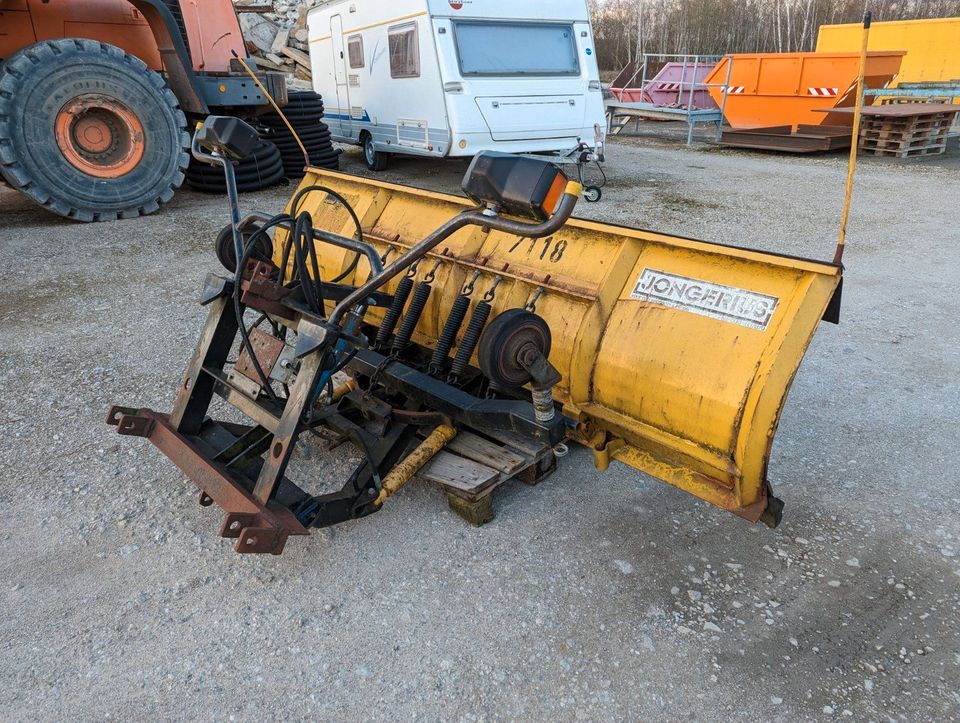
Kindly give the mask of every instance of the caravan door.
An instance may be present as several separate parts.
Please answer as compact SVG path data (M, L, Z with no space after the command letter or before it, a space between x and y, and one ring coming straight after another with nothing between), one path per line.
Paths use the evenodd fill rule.
M342 22L340 14L334 14L330 20L330 25L333 53L333 63L336 87L337 101L337 110L336 117L339 122L342 136L352 137L352 128L348 80Z

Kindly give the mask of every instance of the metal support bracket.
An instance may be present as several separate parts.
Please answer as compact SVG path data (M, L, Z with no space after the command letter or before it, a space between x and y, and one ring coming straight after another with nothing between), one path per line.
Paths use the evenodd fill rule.
M139 409L115 406L108 411L107 423L117 427L120 434L146 437L177 465L201 490L201 504L212 498L226 513L219 535L238 539L234 549L241 553L281 553L289 535L309 535L308 531L287 508L273 501L263 502L247 491L238 479L222 464L208 458L192 439L179 433L171 424L168 416L145 408Z

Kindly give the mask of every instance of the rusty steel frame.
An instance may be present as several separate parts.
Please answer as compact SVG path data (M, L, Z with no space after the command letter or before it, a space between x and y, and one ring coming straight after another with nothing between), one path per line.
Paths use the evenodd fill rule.
M240 231L246 220L240 220L235 193L231 192L231 216L239 268L233 280L211 274L204 281L201 303L209 306L207 318L169 416L147 408L112 406L106 419L121 435L147 437L201 489L200 504L217 503L226 512L219 535L236 539L236 552L281 554L289 535L309 535L308 528L331 525L378 511L383 478L400 461L422 422L435 421L487 422L495 428L522 430L537 438L559 442L565 429L562 417L541 424L528 401L483 400L386 357L377 356L374 369L367 369L369 387L375 387L383 378L383 400L368 391L353 390L319 408L314 405L335 371L350 362L359 366L369 342L360 333L368 306L389 306L394 298L380 289L462 227L473 225L536 238L555 232L568 220L582 187L568 181L553 216L532 224L501 217L493 208L463 210L385 266L371 244L312 229L312 240L352 249L371 260L371 276L357 287L329 283L335 305L327 318L304 306L304 290L285 287L283 272L272 263L250 259L242 263ZM366 458L337 492L313 496L284 476L300 434L321 425L358 444ZM256 310L298 335L293 353L300 365L282 398L272 389L269 376L284 350L284 334L265 342L258 332L255 345L242 319L246 309ZM220 423L207 417L215 393L255 422L255 426ZM224 370L238 335L243 338L242 350L229 375ZM198 147L199 134L194 139L195 156L206 157ZM229 187L232 169L224 163Z
M138 409L112 406L108 414L108 424L117 426L119 435L146 437L185 473L201 490L200 504L207 506L213 501L224 510L225 514L219 533L222 538L236 538L235 551L243 553L281 553L289 535L309 535L308 531L287 508L274 501L263 501L246 491L229 472L226 465L210 459L192 440L179 432L171 422L169 416L146 408Z
M285 505L277 500L277 490L284 484L287 498L302 501L310 496L283 476L299 435L306 429L302 422L304 411L310 408L311 393L320 374L323 354L316 351L306 356L282 410L274 408L268 400L250 397L242 389L231 386L222 369L239 329L227 295L215 299L172 412L168 415L147 408L111 407L106 421L122 435L146 437L200 488L202 505L216 504L226 511L219 535L237 540L234 549L241 553L281 553L290 535L309 535L308 527ZM538 423L531 405L525 401L479 399L402 363L371 351L361 351L347 368L364 377L377 376L384 389L401 395L435 411L382 407L394 431L380 435L389 442L375 457L390 468L418 426L454 420L461 424L515 431L552 443L564 438L564 422L560 416L551 424ZM253 427L212 422L206 414L215 393L256 423ZM267 455L255 479L234 473L238 461L251 461L266 451ZM347 494L333 512L324 512L311 525L320 526L345 521ZM214 423L232 434L220 448L213 448L202 432ZM353 430L335 410L321 420L334 431L347 436ZM348 402L365 398L365 392L353 391L342 398ZM301 312L289 309L291 318L301 317ZM356 516L376 511L371 506Z

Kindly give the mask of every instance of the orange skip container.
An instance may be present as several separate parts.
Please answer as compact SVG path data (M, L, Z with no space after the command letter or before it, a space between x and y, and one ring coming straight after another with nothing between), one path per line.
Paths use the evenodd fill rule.
M717 104L724 108L725 118L732 128L753 128L804 124L841 126L853 124L850 113L828 113L832 108L853 107L855 100L855 89L859 67L859 53L809 53L730 54L721 59L704 81ZM865 83L867 87L883 87L897 75L905 51L869 51L866 62Z

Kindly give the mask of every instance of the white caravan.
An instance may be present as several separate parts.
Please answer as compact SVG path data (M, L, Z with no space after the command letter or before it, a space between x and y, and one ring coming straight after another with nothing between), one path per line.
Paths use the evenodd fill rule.
M313 83L325 101L325 118L334 140L361 145L369 168L382 171L390 153L442 157L471 156L485 149L521 153L568 152L582 143L601 152L605 117L593 36L586 0L327 0L309 11L308 22Z

